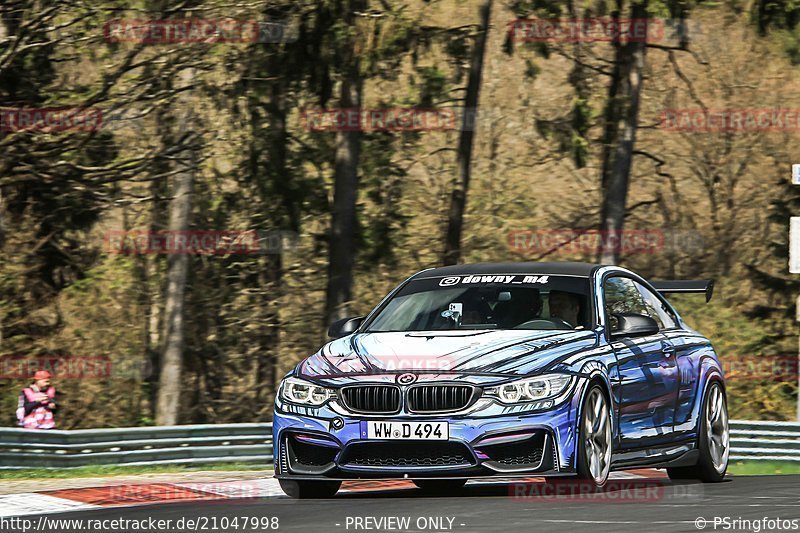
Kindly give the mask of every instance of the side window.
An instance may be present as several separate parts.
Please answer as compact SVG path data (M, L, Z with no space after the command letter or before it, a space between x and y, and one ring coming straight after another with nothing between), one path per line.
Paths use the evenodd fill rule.
M611 331L617 329L617 321L613 314L616 313L632 313L645 315L649 314L646 309L645 303L633 280L622 277L607 278L604 285L605 312Z
M634 282L643 299L646 308L647 314L653 318L659 323L660 329L667 329L677 327L677 322L675 318L660 298L644 286L636 282Z

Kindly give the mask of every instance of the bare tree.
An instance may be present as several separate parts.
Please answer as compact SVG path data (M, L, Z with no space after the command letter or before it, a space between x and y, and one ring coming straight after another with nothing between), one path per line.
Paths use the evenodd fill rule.
M626 42L614 41L614 66L608 89L608 97L604 116L601 225L602 244L599 256L600 263L617 264L620 258L620 246L624 223L632 162L636 136L645 61L646 41L642 39L631 39ZM630 8L630 20L646 20L648 1L643 0L639 2L632 0ZM624 6L624 0L618 0L612 17L618 21Z
M361 133L357 129L350 131L338 131L336 137L336 146L334 176L334 193L329 241L329 258L325 313L325 319L328 323L348 315L348 303L351 299L353 268L355 252L357 227L356 208L358 185L358 172L361 143ZM355 38L352 38L343 61L343 78L341 82L339 103L340 107L359 114L362 104L363 80L360 71L360 61L354 49ZM344 16L347 25L352 27L358 13L365 11L366 3L362 0L350 1Z
M467 196L471 174L471 159L473 147L475 120L468 120L470 116L477 117L484 56L493 0L486 0L480 11L481 23L472 55L468 81L465 97L464 119L462 124L457 152L457 163L460 179L452 190L448 215L448 224L445 239L445 247L442 262L446 265L457 264L461 256L461 239L463 228L463 222Z
M180 404L184 348L185 298L190 256L176 249L169 257L165 300L163 350L160 365L159 385L156 406L156 424L161 425L173 425L178 423ZM195 181L196 163L196 154L191 142L178 159L178 165L182 166L176 174L174 191L169 208L169 230L173 235L189 230L192 206L191 197ZM182 137L193 137L194 133L191 128L192 115L188 112L183 115L179 129ZM186 82L190 87L194 79L193 69L187 69ZM187 103L187 109L191 109L191 103Z

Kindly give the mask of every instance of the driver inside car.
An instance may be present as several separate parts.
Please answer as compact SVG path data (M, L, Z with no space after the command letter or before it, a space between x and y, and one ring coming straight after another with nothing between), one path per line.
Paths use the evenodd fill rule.
M578 325L580 308L579 298L575 295L569 292L553 290L548 297L550 318L557 318L567 323L570 327L574 328Z

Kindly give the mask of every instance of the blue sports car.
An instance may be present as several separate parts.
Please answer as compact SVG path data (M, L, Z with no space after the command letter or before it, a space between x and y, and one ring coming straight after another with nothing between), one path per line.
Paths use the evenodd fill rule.
M274 409L275 473L284 491L292 497L332 497L345 479L407 478L425 490L456 490L470 478L492 476L573 475L602 487L612 470L646 467L666 468L670 478L721 482L728 464L729 435L724 375L710 340L688 327L663 295L676 292L701 292L711 299L712 281L673 281L651 282L624 268L583 263L489 263L425 269L398 285L369 315L336 321L327 332L335 339L299 364L281 382Z

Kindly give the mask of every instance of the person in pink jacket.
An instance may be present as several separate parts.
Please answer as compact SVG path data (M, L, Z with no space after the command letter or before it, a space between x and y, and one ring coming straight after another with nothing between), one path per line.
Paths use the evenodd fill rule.
M41 370L35 373L33 383L24 389L20 395L17 414L20 425L27 429L53 429L55 425L54 413L58 407L55 400L56 392L50 381L51 376L49 372Z

